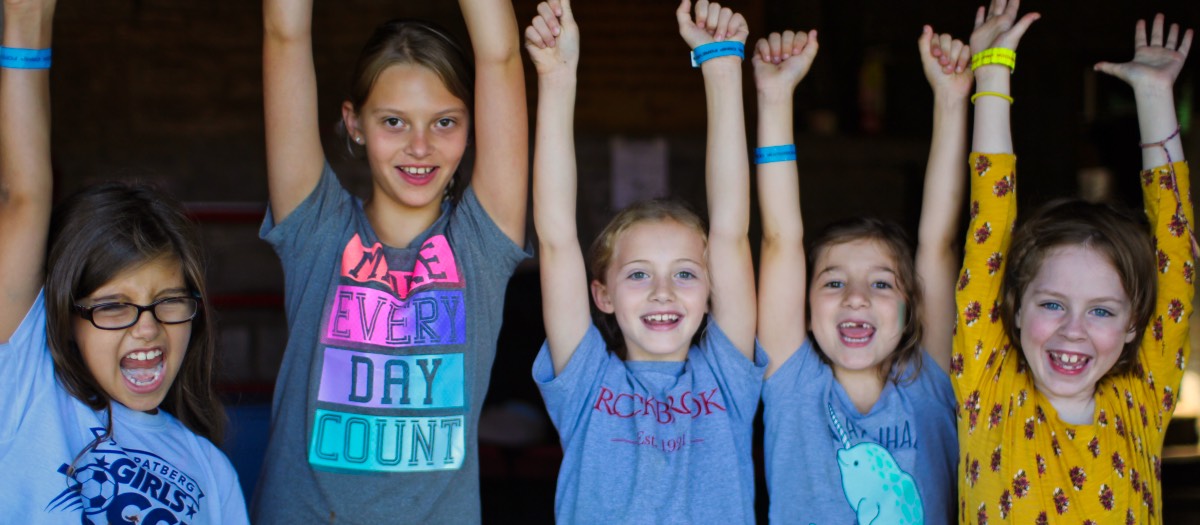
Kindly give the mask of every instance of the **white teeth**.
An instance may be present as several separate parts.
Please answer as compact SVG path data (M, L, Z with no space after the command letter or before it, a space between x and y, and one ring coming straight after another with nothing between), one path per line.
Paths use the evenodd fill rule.
M162 350L152 350L150 351L134 352L126 356L127 358L140 361L147 361L158 357L162 355Z
M1091 357L1075 354L1068 354L1060 352L1049 352L1050 357L1061 367L1070 370L1076 370L1081 368L1087 364Z
M649 322L676 322L680 317L676 314L653 314L644 317L643 319Z
M871 327L870 323L847 322L842 322L844 323L838 324L839 328L864 328Z
M144 380L139 380L137 377L139 371L133 371L122 368L121 372L127 381L136 386L143 386L151 384L159 380L164 369L164 363L160 363L151 369L147 369L153 374L150 377ZM140 372L144 373L146 369L142 369Z
M434 167L401 167L401 169L407 173L415 175L423 175L428 174L433 171Z

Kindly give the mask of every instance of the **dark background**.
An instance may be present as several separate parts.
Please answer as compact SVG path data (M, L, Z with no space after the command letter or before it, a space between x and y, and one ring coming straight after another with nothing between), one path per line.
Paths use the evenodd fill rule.
M203 224L211 261L210 277L221 324L222 387L234 417L228 449L241 470L243 486L252 491L263 444L274 377L286 338L280 295L283 286L277 259L256 235L267 197L261 86L261 3L249 0L61 0L56 21L52 78L54 164L58 194L110 177L155 180L187 202ZM822 48L813 69L798 91L795 118L806 224L812 232L834 219L866 212L897 220L915 230L931 125L932 97L921 71L915 43L924 23L967 39L978 3L957 1L807 0L734 0L727 3L747 16L753 40L775 30L817 28ZM1021 168L1020 205L1027 208L1054 197L1079 194L1081 177L1114 177L1114 199L1138 207L1139 142L1131 92L1125 84L1090 71L1095 61L1131 59L1134 21L1163 10L1171 20L1200 30L1200 1L1026 0L1024 9L1043 13L1021 43L1013 87L1013 131ZM700 75L687 64L687 47L678 36L671 0L575 0L583 40L577 113L581 239L590 240L611 215L611 139L665 140L669 148L669 179L674 193L703 207L704 98ZM536 261L530 261L514 277L481 435L485 519L492 523L550 521L559 450L528 371L542 338ZM319 0L315 9L314 36L321 118L330 157L349 188L368 188L364 165L342 153L333 134L355 56L370 30L381 21L401 16L435 20L467 41L457 4L447 1ZM1200 487L1185 475L1196 466L1194 422L1180 420L1172 440L1182 444L1164 464L1166 523L1185 522L1200 515ZM1200 65L1193 55L1176 85L1186 152L1196 159L1200 135L1194 128ZM746 65L748 130L755 133L752 70ZM534 13L534 0L515 0L522 30ZM536 104L536 79L528 69L530 113Z

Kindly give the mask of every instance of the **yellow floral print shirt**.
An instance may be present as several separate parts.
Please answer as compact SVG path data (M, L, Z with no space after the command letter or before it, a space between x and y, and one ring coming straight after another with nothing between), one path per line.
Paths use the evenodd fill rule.
M1174 163L1174 177L1168 165L1141 172L1145 211L1153 227L1158 258L1158 296L1152 320L1139 347L1138 362L1131 373L1100 380L1095 390L1095 419L1091 425L1073 425L1062 422L1048 400L1039 393L998 318L1001 279L1016 214L1014 154L973 154L971 158L971 217L956 295L957 317L951 373L958 404L957 418L960 449L959 474L959 522L966 524L1005 523L1038 524L1161 523L1161 455L1164 432L1173 411L1189 349L1187 320L1192 308L1194 266L1187 224L1193 224L1186 162ZM1180 206L1175 195L1185 196Z

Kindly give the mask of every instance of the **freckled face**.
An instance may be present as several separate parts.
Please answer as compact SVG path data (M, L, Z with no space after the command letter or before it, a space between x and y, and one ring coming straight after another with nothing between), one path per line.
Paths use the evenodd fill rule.
M161 404L176 377L188 348L192 325L191 321L179 324L163 324L158 322L150 311L144 311L134 325L124 329L104 330L95 327L91 322L76 315L74 321L74 336L86 365L99 385L112 399L133 410L153 411ZM89 295L76 302L82 306L121 302L146 305L163 298L189 296L180 261L173 257L159 257L143 264L126 269Z
M374 196L386 198L408 208L422 208L439 205L444 191L462 159L467 144L470 120L465 103L449 91L435 72L421 65L402 63L389 66L380 73L367 99L357 113L349 102L344 104L343 113L347 128L365 146L373 180Z
M902 335L905 304L899 287L894 259L884 244L870 239L860 239L827 246L815 261L813 277L809 290L810 329L821 350L831 361L835 372L856 372L876 369L896 349Z
M1031 370L1037 388L1052 401L1059 399L1089 399L1094 393L1096 383L1116 365L1125 344L1133 340L1136 332L1130 327L1132 306L1115 268L1101 253L1085 246L1071 245L1052 250L1046 257L1033 280L1026 286L1016 318L1022 351Z
M596 281L592 283L593 298L601 311L614 314L624 337L629 361L681 361L685 359L692 340L707 310L709 291L704 239L697 231L673 220L635 223L617 239L604 285Z

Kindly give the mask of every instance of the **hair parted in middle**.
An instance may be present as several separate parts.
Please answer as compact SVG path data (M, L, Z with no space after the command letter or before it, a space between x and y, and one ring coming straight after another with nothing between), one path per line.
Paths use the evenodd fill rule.
M676 199L654 199L635 203L619 211L596 237L590 247L587 260L590 280L606 284L606 274L611 263L616 243L621 235L637 224L649 222L672 221L694 230L702 238L706 251L708 238L706 222L684 202ZM600 312L593 302L592 307L598 328L604 337L609 349L625 360L627 356L623 335L614 315ZM695 343L703 329L692 338Z
M1020 349L1020 331L1016 319L1026 288L1038 273L1046 257L1056 250L1069 246L1083 246L1095 251L1108 260L1119 277L1131 305L1130 328L1135 331L1135 337L1123 347L1120 357L1106 376L1122 374L1132 370L1143 334L1153 314L1157 291L1155 250L1146 224L1138 216L1106 204L1096 204L1076 199L1067 199L1049 202L1017 226L1014 232L1003 277L1000 313L1004 328L1012 344ZM1023 352L1017 351L1018 358L1024 360Z
M919 278L915 269L913 248L911 238L899 224L873 217L853 217L832 223L821 231L806 251L810 283L816 270L815 264L822 254L832 246L862 240L868 240L880 243L892 258L899 290L905 306L905 317L900 340L896 349L880 363L878 373L881 378L897 383L915 380L924 364L921 354L923 298ZM819 357L828 366L831 362L821 349L816 339L810 336Z

